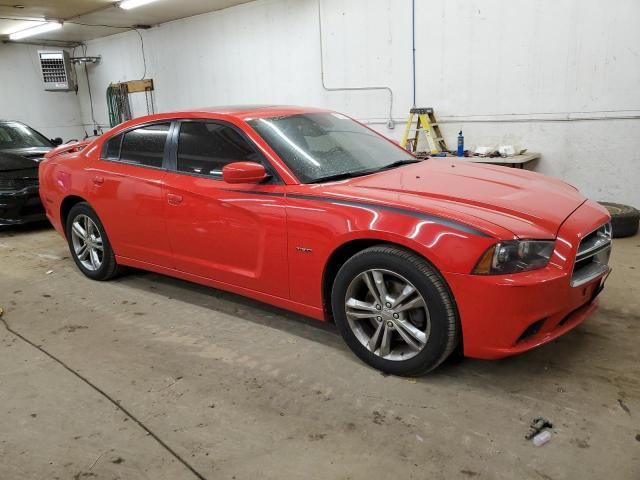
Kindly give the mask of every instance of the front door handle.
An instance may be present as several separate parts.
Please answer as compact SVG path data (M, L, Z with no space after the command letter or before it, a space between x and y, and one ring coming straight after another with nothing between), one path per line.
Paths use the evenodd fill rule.
M181 195L171 194L173 193L168 193L167 196L167 201L169 205L178 205L182 202L183 198Z
M104 184L104 177L100 176L95 176L93 179L93 181L94 185L99 186Z

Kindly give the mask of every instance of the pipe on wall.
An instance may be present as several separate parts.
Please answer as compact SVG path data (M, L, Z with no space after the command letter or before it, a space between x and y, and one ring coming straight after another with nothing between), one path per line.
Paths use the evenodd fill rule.
M459 125L462 123L542 123L600 121L621 121L640 120L640 113L625 114L619 113L595 115L596 112L572 112L568 113L548 114L550 116L545 116L518 114L509 115L465 116L442 116L438 117L438 124L454 124ZM360 119L364 124L371 125L382 125L386 124L386 120L372 118L370 119ZM395 119L398 121L404 121L400 119Z
M324 90L329 92L342 91L376 91L380 90L387 91L389 95L389 109L388 118L385 125L390 129L395 128L395 122L393 118L393 105L394 97L392 89L388 86L374 86L352 87L327 87L325 77L324 52L324 48L322 12L322 0L317 0L318 14L319 41L320 51L320 69L321 83Z
M412 104L415 109L416 105L416 42L415 44L416 37L415 18L416 20L415 9L415 0L412 0L412 95Z

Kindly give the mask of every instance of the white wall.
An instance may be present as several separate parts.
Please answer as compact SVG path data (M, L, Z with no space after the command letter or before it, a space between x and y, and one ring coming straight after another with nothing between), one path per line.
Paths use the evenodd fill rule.
M624 0L604 3L599 0L417 0L417 106L434 106L450 146L454 147L457 130L464 129L467 146L506 143L513 143L544 154L534 169L568 180L593 198L640 205L640 28L640 1ZM399 138L412 98L411 69L411 0L322 0L327 87L389 85L394 91L393 115L398 124L394 130L387 130L388 93L384 91L324 92L320 79L317 0L261 0L236 7L168 23L144 32L148 76L155 78L157 107L162 111L212 105L259 103L277 103L325 106L345 112L371 124L389 136ZM143 69L138 34L131 32L89 42L89 54L103 56L102 64L89 67L97 122L107 123L104 93L109 82L140 78ZM81 101L84 123L90 123L84 85L81 78ZM144 102L135 101L134 114L145 114Z
M37 53L38 47L18 44L0 44L0 119L18 120L26 123L50 138L61 137L65 140L84 137L84 129L82 125L80 105L75 92L50 92L44 91L39 69Z

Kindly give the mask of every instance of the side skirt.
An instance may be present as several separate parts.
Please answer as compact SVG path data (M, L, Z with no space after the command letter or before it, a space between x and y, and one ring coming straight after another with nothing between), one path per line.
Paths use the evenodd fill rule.
M161 274L204 285L237 294L288 310L322 321L327 321L323 309L303 304L290 300L237 286L184 272L177 270L152 264L121 256L116 256L116 260L118 264Z

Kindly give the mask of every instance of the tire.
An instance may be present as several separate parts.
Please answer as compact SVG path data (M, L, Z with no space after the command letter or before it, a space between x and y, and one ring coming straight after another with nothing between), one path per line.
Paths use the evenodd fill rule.
M120 270L116 262L114 253L107 236L106 232L95 211L85 201L72 206L66 220L65 229L71 256L82 273L90 279L101 281L109 280L117 275ZM81 229L87 231L88 224L89 237L81 235L79 230L74 231L74 223L79 224ZM87 241L89 246L84 249L78 247L83 244L87 247ZM97 258L96 262L92 250L96 252ZM84 252L90 252L82 259ZM100 255L100 244L102 251Z
M640 211L630 206L621 204L606 202L598 202L608 210L611 216L612 230L612 234L614 238L621 238L635 235L638 231L640 219Z
M342 336L349 347L358 357L371 366L384 372L401 376L419 376L432 370L442 363L454 350L460 339L460 330L457 312L452 296L443 278L426 260L411 252L394 246L380 245L365 249L347 260L336 275L331 294L332 312ZM384 285L387 301L377 304L380 294L379 284ZM402 300L400 293L410 291L412 286L415 291ZM410 304L418 305L411 309L401 310ZM387 347L384 347L386 330L387 334ZM406 341L407 335L412 342Z

